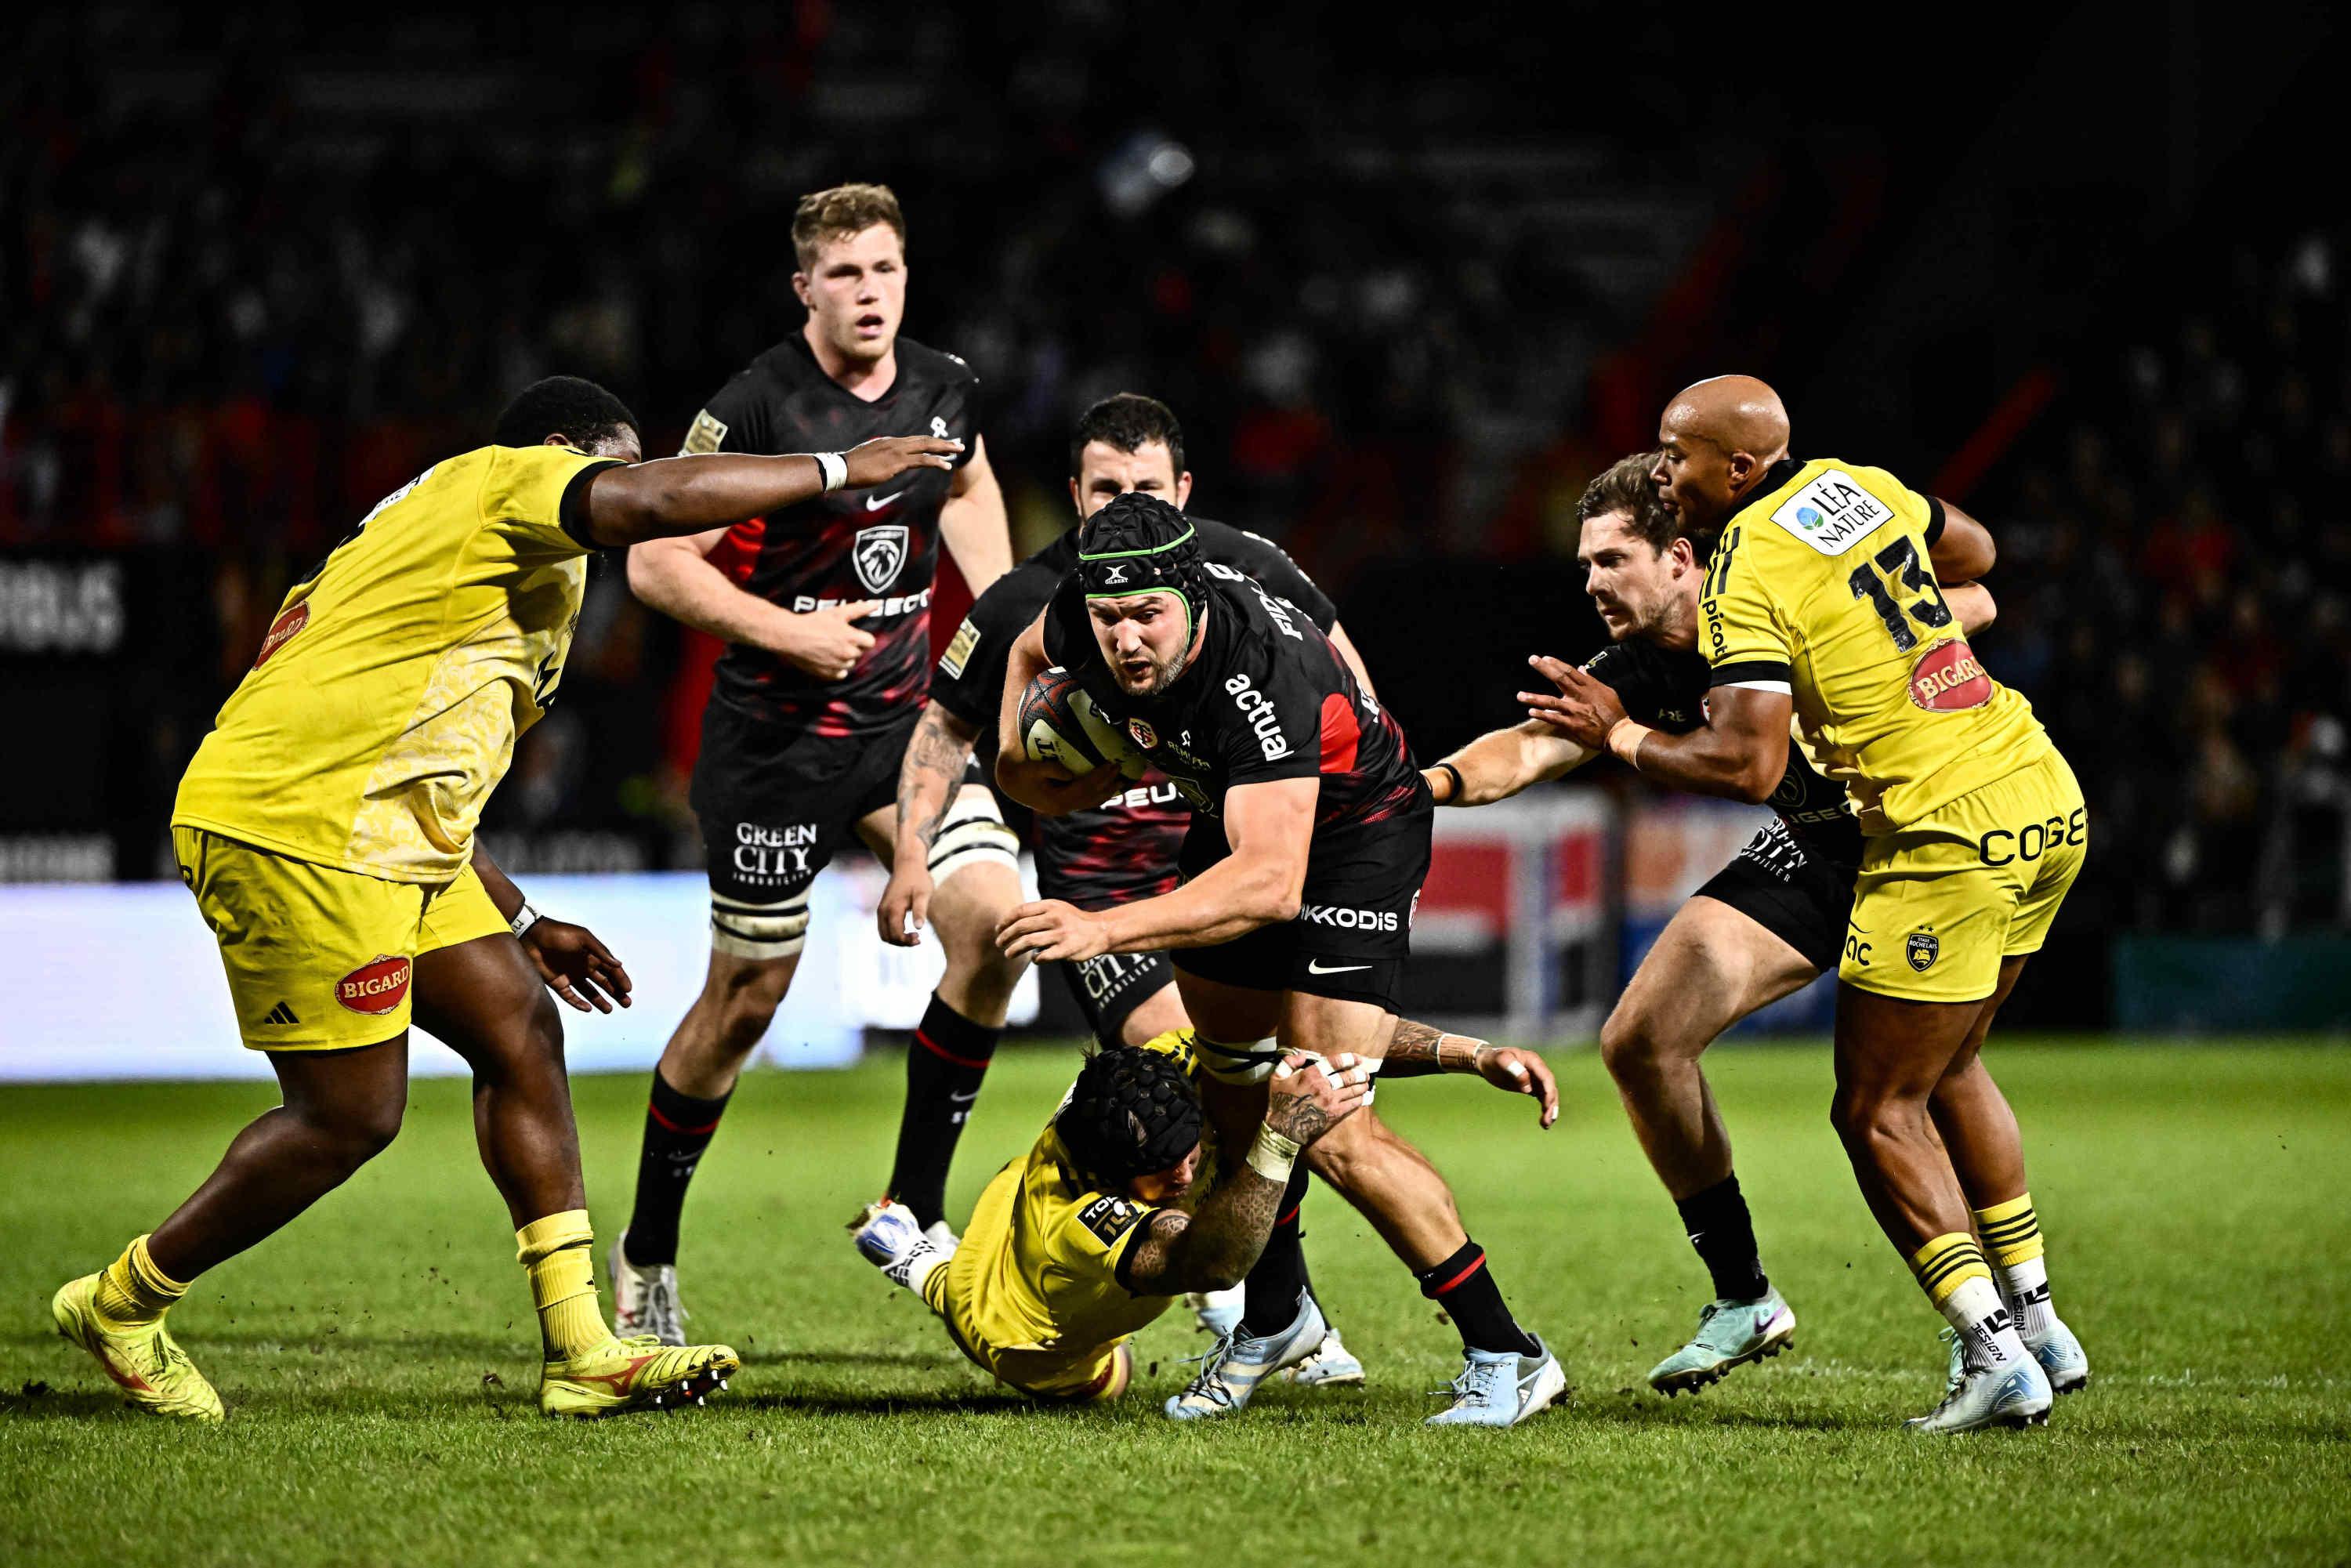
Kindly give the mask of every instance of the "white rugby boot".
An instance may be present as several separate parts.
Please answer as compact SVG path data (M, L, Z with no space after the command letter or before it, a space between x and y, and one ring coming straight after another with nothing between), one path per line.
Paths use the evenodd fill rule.
M1231 1333L1242 1317L1246 1298L1246 1285L1238 1285L1223 1291L1186 1292L1185 1303L1194 1313L1197 1329L1221 1338Z
M687 1343L683 1324L688 1315L679 1299L674 1264L639 1268L629 1261L625 1250L627 1234L624 1229L608 1250L608 1270L614 1300L614 1327L617 1337L650 1336L667 1347L682 1347Z

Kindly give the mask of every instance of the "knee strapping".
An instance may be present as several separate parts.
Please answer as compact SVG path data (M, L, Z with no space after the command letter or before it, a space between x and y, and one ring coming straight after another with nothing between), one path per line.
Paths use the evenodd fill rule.
M753 960L768 960L794 956L803 949L810 920L808 890L804 889L782 900L768 904L753 904L712 894L712 949L737 957Z
M927 867L935 883L942 883L965 866L981 862L994 862L1018 872L1019 839L1003 821L993 796L984 789L966 789L948 810L933 842Z

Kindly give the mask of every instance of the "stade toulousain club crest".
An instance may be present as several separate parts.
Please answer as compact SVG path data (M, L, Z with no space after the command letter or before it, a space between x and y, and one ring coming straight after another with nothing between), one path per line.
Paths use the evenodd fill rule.
M895 580L908 556L908 531L905 526L892 524L860 528L851 554L859 579L869 592L881 593Z
M381 1015L394 1011L407 993L413 967L409 957L383 955L350 972L336 984L336 998L345 1009L364 1014Z
M1906 958L1914 971L1924 973L1933 966L1939 955L1939 939L1930 932L1910 933L1906 943Z
M1158 738L1153 727L1140 718L1133 718L1128 721L1128 732L1137 746L1147 751L1158 746Z
M1964 640L1951 640L1936 644L1924 653L1914 667L1909 685L1909 696L1917 707L1929 712L1954 712L1975 708L1991 700L1992 682Z

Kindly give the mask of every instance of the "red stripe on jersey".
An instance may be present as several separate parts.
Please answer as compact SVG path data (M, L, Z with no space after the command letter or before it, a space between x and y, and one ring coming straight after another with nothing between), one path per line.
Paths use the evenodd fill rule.
M1324 774L1353 772L1361 731L1353 705L1343 693L1333 693L1326 696L1322 709L1320 729L1322 760L1320 771Z
M755 517L731 527L706 557L713 566L738 586L747 581L757 566L763 547L766 520L764 517Z

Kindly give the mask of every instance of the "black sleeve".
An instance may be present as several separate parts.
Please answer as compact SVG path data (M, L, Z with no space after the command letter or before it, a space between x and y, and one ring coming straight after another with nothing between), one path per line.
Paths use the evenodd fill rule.
M1945 528L1947 520L1944 505L1939 498L1930 495L1926 497L1929 516L1924 533L1925 543L1930 548L1938 542Z
M937 662L929 694L956 717L992 737L997 724L1010 649L1042 606L1042 597L1035 591L1034 574L1017 567L979 597Z
M1081 591L1074 581L1065 581L1056 591L1046 608L1043 633L1044 649L1050 664L1071 669L1092 650L1092 637L1085 623L1085 614Z
M965 451L952 459L951 466L960 468L978 452L983 433L983 404L978 376L964 360L949 351L938 350L950 374L946 399L956 412L946 419L948 430L965 441Z
M1234 567L1257 580L1271 592L1303 612L1326 634L1338 619L1335 605L1281 548L1270 539L1250 531L1203 519L1200 525L1203 549L1210 559Z
M589 483L594 476L607 469L627 465L618 460L583 465L566 484L559 507L559 521L565 533L586 549L595 550L604 549L592 538L588 509Z
M1311 653L1303 643L1284 644L1270 659L1253 660L1226 677L1203 706L1214 718L1214 744L1226 766L1228 787L1290 779L1318 777L1321 771L1321 716L1324 699L1335 687L1313 679L1308 660L1327 658L1319 642Z
M689 428L681 455L723 452L759 455L776 455L773 402L766 375L757 366L737 374L717 392L696 414Z

